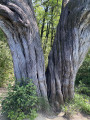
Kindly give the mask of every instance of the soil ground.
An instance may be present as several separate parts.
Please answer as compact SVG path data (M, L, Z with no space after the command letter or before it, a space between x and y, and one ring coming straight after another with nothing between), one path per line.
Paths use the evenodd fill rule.
M37 118L34 120L90 120L90 116L88 115L84 115L80 113L78 113L74 115L73 116L71 119L68 119L64 117L64 113L61 112L58 116L47 117L41 114L39 114Z
M70 119L68 119L64 117L64 113L60 112L62 113L60 113L56 116L54 115L50 116L52 115L48 116L44 115L40 113L39 113L37 118L34 120L68 120ZM79 113L75 113L77 114L74 114L72 118L70 120L86 120L90 120L90 115L86 115ZM0 97L5 97L7 92L6 88L0 88ZM7 120L5 117L1 115L1 111L0 113L0 120ZM0 111L1 109L1 104L0 105ZM0 102L1 103L1 100ZM27 120L28 120L28 119L27 118Z

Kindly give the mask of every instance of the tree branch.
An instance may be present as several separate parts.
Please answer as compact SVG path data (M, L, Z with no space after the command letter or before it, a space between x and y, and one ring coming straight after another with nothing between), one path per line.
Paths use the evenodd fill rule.
M25 13L21 8L14 4L9 2L8 5L9 8L16 13L17 13L20 18L22 23L27 26L29 25L29 21L26 14Z
M20 24L24 26L28 27L29 25L30 24L28 19L25 13L21 8L14 4L10 2L6 2L2 0L1 2L0 0L1 5L0 3L0 16L4 17L5 19L9 19L9 20L13 22L11 23L18 24L20 25Z
M16 19L14 17L14 12L12 12L9 8L5 6L0 4L0 16L2 16L11 20L12 21L16 21Z

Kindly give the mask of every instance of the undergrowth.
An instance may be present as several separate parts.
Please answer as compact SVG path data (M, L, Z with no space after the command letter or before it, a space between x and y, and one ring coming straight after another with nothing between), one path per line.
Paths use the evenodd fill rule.
M62 111L66 114L64 115L68 118L71 118L73 115L74 114L78 112L82 112L86 114L90 115L90 97L86 96L88 95L84 95L76 93L75 92L75 96L73 100L71 101L66 102L64 105L63 107L62 105Z
M8 94L6 98L2 101L2 113L6 115L10 120L22 120L26 118L30 118L28 119L32 120L37 116L36 112L37 98L36 92L36 88L32 82L32 80L30 80L30 81L27 85L23 84L22 86L18 86L20 85L18 84L17 83L15 87L12 87L10 84L8 90Z
M84 83L81 81L79 81L79 84L76 88L76 92L77 92L81 94L86 94L84 95L90 96L90 85L88 85Z

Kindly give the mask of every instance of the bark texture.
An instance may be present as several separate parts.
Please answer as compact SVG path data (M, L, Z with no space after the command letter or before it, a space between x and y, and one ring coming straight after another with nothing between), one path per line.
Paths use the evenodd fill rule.
M28 80L28 78L33 80L34 83L37 87L37 92L39 96L42 96L47 97L47 90L45 74L44 58L43 53L41 46L39 33L37 25L35 16L33 10L32 4L30 0L0 0L0 26L2 30L3 30L7 37L8 42L11 52L13 60L14 70L16 80L22 84L22 82L23 80L27 82Z
M63 11L65 7L69 1L70 0L62 0L62 11Z
M74 95L74 85L75 79L77 72L83 61L87 52L90 47L90 0L68 0L70 1L66 0L63 1L65 8L63 7L62 9L63 11L61 15L60 21L57 28L57 31L53 46L49 56L49 61L46 73L46 79L45 77L45 73L44 58L42 48L41 49L40 37L32 4L31 0L0 0L0 28L3 30L7 37L8 42L11 52L13 60L14 70L16 80L22 84L22 82L24 79L27 83L28 79L26 78L32 79L34 83L37 87L37 91L38 95L47 98L47 94L48 92L48 97L50 101L53 105L57 107L61 104L67 99L72 99ZM47 77L47 82L46 80Z
M70 0L64 9L61 15L59 24L58 24L56 36L54 42L53 47L50 53L49 57L49 61L46 73L47 82L48 96L49 99L52 104L56 105L56 107L60 105L62 103L67 99L72 99L74 95L74 84L76 75L78 70L82 63L84 59L86 54L88 51L90 47L90 0Z

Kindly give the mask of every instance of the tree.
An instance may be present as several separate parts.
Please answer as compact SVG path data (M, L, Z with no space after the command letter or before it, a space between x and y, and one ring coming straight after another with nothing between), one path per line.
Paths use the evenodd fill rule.
M88 0L82 1L84 0L74 0L76 1L70 0L66 6L63 10L61 16L59 24L58 24L56 36L54 42L53 47L50 53L49 57L49 61L47 71L46 70L48 96L52 103L57 105L62 103L67 99L72 99L74 96L74 84L76 75L78 70L82 63L84 59L86 54L90 47L90 33L89 35L90 27L90 1Z
M39 29L41 38L42 46L44 54L45 62L45 67L47 67L48 61L48 56L50 51L53 44L54 39L56 32L57 25L59 21L60 17L62 2L62 0L41 0L43 1L39 0L33 0L33 4L35 13L36 16Z
M7 44L7 41L5 36L2 30L0 28L0 87L5 87L8 82L11 81L9 82L13 81L14 76L13 67L12 58L10 54L10 50Z
M7 37L13 60L15 77L20 84L21 84L24 79L27 83L28 78L32 79L34 83L37 87L37 92L39 96L44 96L42 97L47 98L47 92L48 94L48 98L49 100L52 104L53 105L57 107L67 99L72 99L74 95L74 87L75 77L79 68L81 65L88 50L90 46L89 44L90 42L90 33L89 35L90 27L90 0L76 0L74 1L72 0L65 2L66 6L62 8L62 11L59 23L57 29L57 31L53 46L49 56L49 61L46 73L46 77L45 78L45 73L44 58L42 48L41 49L40 37L37 25L36 20L33 9L32 4L30 0L18 0L13 1L7 0L1 0L0 3L0 26L6 35Z
M39 33L37 25L35 16L33 10L31 0L29 4L28 0L20 0L11 1L7 0L1 0L0 3L0 26L6 35L11 52L13 60L14 70L15 76L17 81L21 83L19 84L22 84L22 80L26 80L26 83L28 79L27 78L33 79L34 84L37 86L37 93L42 96L47 97L47 91L45 74L44 59L43 52L41 46Z

